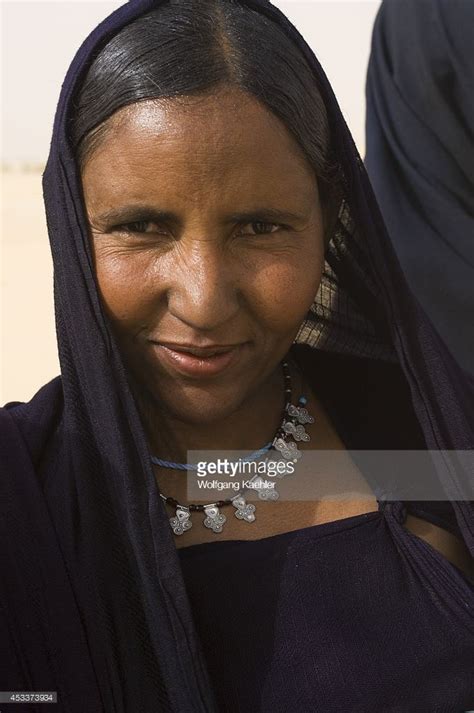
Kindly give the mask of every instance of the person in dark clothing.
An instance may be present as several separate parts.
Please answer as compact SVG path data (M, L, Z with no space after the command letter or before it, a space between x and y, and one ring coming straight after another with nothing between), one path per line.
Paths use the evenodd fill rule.
M474 55L472 39L474 32L474 3L463 0L383 0L374 25L371 52L367 75L366 155L365 163L390 236L410 287L455 358L466 371L474 375Z
M474 706L474 515L471 491L474 409L474 383L453 358L410 291L394 253L363 166L323 70L302 37L280 11L265 0L131 0L95 29L79 50L63 83L43 183L54 270L54 291L61 374L39 390L29 403L10 402L0 409L2 513L2 547L7 575L1 583L1 684L5 691L57 691L57 710L78 713L348 711L459 712ZM190 451L244 451L256 463L266 454L295 469L276 482L285 496L188 498ZM395 455L413 451L426 454L428 466L412 475L423 496L409 499ZM386 468L359 457L358 452L391 452ZM328 472L316 473L317 454L329 454ZM320 490L311 498L302 484Z

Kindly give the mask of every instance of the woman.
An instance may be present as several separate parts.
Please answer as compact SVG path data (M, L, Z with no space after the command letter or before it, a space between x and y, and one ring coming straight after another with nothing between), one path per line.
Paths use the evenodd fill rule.
M375 21L367 81L366 166L394 246L411 288L456 359L464 369L474 375L474 198L473 183L474 85L472 36L474 31L474 4L463 0L384 0Z
M409 292L387 238L362 165L328 83L312 52L284 16L268 2L137 1L120 8L92 33L75 58L63 85L43 184L55 271L55 300L61 376L44 386L27 405L13 402L0 411L6 512L3 520L9 572L3 590L10 618L2 620L8 656L3 669L8 690L56 690L63 711L461 711L473 705L474 645L472 558L474 550L474 519L468 481L473 435L473 390ZM340 501L258 501L254 512L227 502L204 513L191 508L182 476L188 450L239 449L251 454L270 443L284 451L282 437L303 459L310 449L443 449L444 457L428 475L446 494L440 502L387 500L380 491L381 473L352 467L346 484L365 497ZM282 406L306 396L306 442L282 433Z

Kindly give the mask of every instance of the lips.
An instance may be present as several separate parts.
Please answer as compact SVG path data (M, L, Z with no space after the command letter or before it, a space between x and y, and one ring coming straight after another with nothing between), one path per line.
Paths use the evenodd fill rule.
M173 348L163 343L152 343L152 348L160 362L174 372L190 377L200 377L213 376L229 370L241 360L246 344L231 345L227 346L199 348L195 347L185 347Z
M204 358L211 357L217 354L225 353L240 345L230 344L231 345L214 346L202 347L182 345L172 343L160 342L160 345L176 352L188 353L198 357L202 357Z

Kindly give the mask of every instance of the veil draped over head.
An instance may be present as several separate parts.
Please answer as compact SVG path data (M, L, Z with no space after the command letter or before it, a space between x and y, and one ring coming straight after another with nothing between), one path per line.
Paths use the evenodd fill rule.
M367 81L367 152L365 161L384 219L409 285L446 343L463 368L474 374L474 53L472 41L474 30L474 3L462 0L384 0L375 21Z
M78 170L68 135L74 95L98 50L130 21L162 4L159 0L130 0L95 29L80 48L65 78L56 114L49 158L44 176L44 192L54 269L55 311L61 375L42 387L28 404L12 402L0 411L2 519L2 539L6 546L4 591L9 609L8 619L1 618L2 633L13 642L15 661L6 661L4 671L22 671L21 681L9 679L9 690L57 690L64 710L78 713L148 711L210 712L217 710L193 623L171 528L155 479L144 433L121 358L99 299ZM322 284L296 341L313 349L397 364L406 378L415 412L429 449L468 450L474 447L474 386L453 359L408 288L379 213L366 173L326 76L310 48L284 15L266 0L238 0L278 24L302 52L313 71L327 109L337 155L344 174L344 197L336 230L328 246ZM463 484L469 476L462 463L447 453L438 475L448 499L452 500L459 527L468 548L474 555L474 516L472 503L466 501Z

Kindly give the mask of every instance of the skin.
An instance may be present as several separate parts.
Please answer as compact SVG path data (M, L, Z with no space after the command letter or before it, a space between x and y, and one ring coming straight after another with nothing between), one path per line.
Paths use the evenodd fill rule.
M318 290L323 266L323 216L315 176L296 142L279 121L253 98L235 89L199 99L148 101L128 106L115 114L112 129L83 167L82 179L100 293L133 382L153 451L163 457L185 461L187 448L257 448L270 439L278 425L283 404L283 382L279 363L287 352ZM203 337L217 344L248 342L239 364L221 374L198 381L177 374L160 362L148 339L194 343ZM134 216L125 217L125 209L132 204L147 208L137 224ZM296 215L275 221L264 217L269 209ZM158 221L151 215L159 210L173 213L174 219ZM234 220L233 213L258 213L254 220ZM105 217L111 210L121 212L112 219ZM158 443L155 433L163 435Z
M107 124L107 130L82 167L82 183L99 292L124 360L152 452L160 457L185 462L188 449L241 449L250 452L272 439L281 419L284 397L280 361L287 353L319 287L324 261L324 231L332 220L328 206L321 205L316 177L300 148L283 124L254 98L232 87L211 95L140 102L116 112ZM223 539L253 539L377 510L377 501L360 472L355 469L346 485L358 488L364 499L341 501L259 503L259 517L250 529L235 518L228 518ZM239 362L233 368L199 381L181 376L161 362L149 340L193 343L204 337L217 344L248 343ZM404 525L474 579L472 560L464 543L443 529L410 515ZM309 411L317 417L310 427L311 445L300 444L301 448L343 449L343 445L323 409L306 385ZM181 473L154 467L160 490L187 503L185 482ZM192 528L176 545L185 546L215 539L216 535L205 528ZM301 393L303 376L291 365L295 391ZM274 209L294 216L270 220L266 213ZM232 219L236 213L254 214L251 219ZM155 217L158 210L173 214L165 220Z

